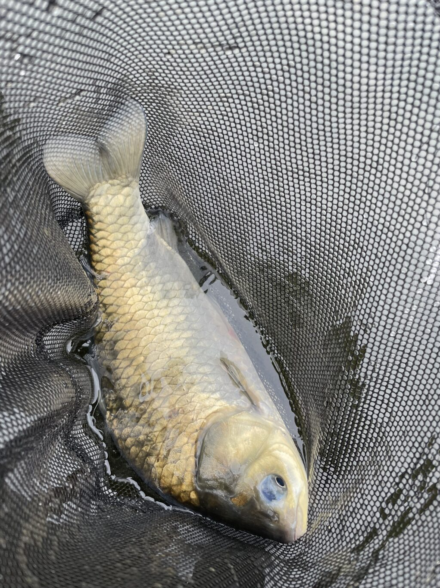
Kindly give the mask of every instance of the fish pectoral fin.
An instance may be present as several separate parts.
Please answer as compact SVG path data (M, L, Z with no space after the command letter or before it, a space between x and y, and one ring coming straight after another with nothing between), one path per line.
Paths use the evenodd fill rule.
M251 390L245 378L235 363L224 356L221 355L220 362L234 384L249 400L256 408L261 409L261 401L259 397L255 392Z

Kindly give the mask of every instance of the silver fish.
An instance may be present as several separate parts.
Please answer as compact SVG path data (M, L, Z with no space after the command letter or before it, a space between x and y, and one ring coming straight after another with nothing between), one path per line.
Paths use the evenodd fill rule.
M96 286L103 319L96 333L99 360L111 372L113 389L106 397L108 424L123 454L151 485L172 499L237 527L284 542L291 542L304 534L307 526L308 493L307 478L302 460L279 414L241 343L223 315L204 294L171 240L155 231L142 205L139 192L139 174L146 133L145 113L135 101L128 101L110 118L96 139L72 135L59 136L49 140L44 149L44 164L50 176L84 206L89 230L93 270L101 277Z

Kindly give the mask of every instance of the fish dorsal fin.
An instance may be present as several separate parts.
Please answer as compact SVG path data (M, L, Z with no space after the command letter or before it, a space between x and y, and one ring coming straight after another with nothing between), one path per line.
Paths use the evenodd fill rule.
M160 212L158 216L151 220L151 230L159 237L170 247L175 251L178 252L178 241L177 236L175 232L172 220L169 217Z
M249 400L256 408L261 409L261 401L257 394L251 389L242 373L238 367L233 361L229 360L226 356L222 355L220 358L220 362L222 366L228 374L231 380L234 384Z

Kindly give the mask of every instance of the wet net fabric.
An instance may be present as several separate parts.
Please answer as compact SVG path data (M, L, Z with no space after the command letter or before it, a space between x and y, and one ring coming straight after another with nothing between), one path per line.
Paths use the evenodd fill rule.
M0 1L0 246L0 584L9 587L89 586L218 587L434 586L439 580L440 526L439 503L439 285L440 281L439 102L440 17L438 4L422 0L284 1L247 0L71 2L62 0ZM307 452L310 486L310 521L308 535L293 545L277 544L148 500L130 480L116 479L108 469L106 448L89 416L93 390L89 367L65 353L70 339L92 327L97 315L96 295L79 261L88 249L81 207L48 179L42 164L42 148L48 137L67 132L93 134L115 105L130 97L143 104L149 127L141 175L141 190L146 208L165 208L180 217L195 245L210 255L257 321L289 384Z

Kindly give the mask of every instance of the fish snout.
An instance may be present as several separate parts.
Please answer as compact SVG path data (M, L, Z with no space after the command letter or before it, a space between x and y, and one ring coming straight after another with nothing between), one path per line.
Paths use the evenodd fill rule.
M284 529L280 529L281 533L280 532L281 537L278 539L285 543L291 543L295 541L301 537L306 533L307 529L307 516L302 510L300 506L296 510L296 515L294 521L287 524Z
M295 528L295 533L294 540L295 540L301 537L306 533L307 529L307 512L303 512L301 505L298 505L297 512Z

